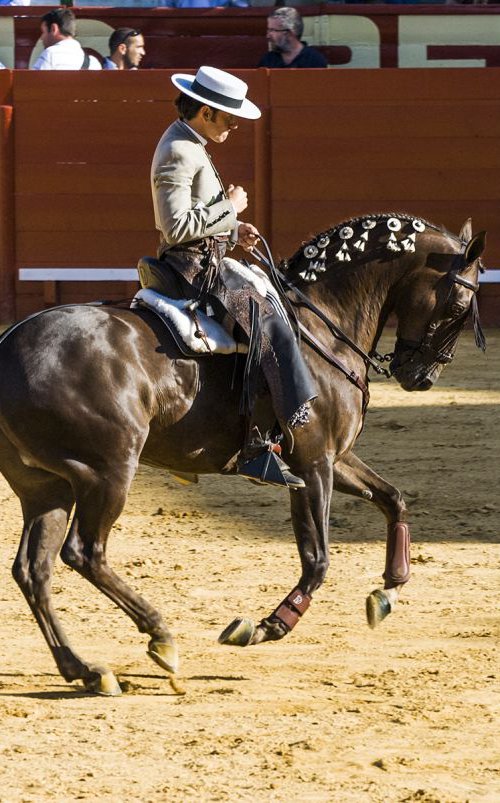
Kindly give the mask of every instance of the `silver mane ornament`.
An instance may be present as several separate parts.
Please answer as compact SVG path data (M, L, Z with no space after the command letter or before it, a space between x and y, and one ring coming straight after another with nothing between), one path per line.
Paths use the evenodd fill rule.
M388 250L394 252L415 252L416 235L425 231L425 224L422 220L414 218L401 218L393 215L389 217L369 218L354 220L338 229L334 229L319 235L303 247L303 255L309 262L308 266L298 274L305 282L312 282L317 281L317 274L322 273L326 270L326 250L329 245L336 247L335 258L337 262L350 262L352 258L349 246L359 252L365 252L370 238L370 232L380 225L385 225L389 233L385 245ZM409 227L411 232L405 232Z

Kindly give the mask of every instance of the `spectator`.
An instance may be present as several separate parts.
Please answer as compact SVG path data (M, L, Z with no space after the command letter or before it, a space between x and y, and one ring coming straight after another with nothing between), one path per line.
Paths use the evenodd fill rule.
M279 7L272 12L267 21L267 37L269 52L260 61L257 67L280 68L314 68L327 67L328 63L325 57L317 50L301 40L303 32L303 21L299 12L294 7Z
M109 46L110 56L104 59L103 69L108 70L136 70L140 65L140 63L146 52L144 39L141 32L132 28L117 28L111 35L109 39Z
M87 55L75 37L76 33L76 19L72 10L68 8L57 8L43 15L41 19L41 37L44 49L32 67L37 70L78 70L82 69L101 70L101 63L93 56Z

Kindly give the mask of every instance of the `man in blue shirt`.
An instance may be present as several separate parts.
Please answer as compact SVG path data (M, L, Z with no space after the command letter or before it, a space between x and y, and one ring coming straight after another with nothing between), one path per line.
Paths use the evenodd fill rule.
M111 35L109 39L109 44L110 56L104 59L103 69L132 70L138 69L141 61L145 54L145 48L144 37L140 31L130 28L117 28Z
M315 48L307 45L301 38L303 33L303 21L299 12L294 7L280 7L273 11L267 21L267 38L269 51L258 63L257 67L280 68L312 68L327 67L328 63L325 57Z

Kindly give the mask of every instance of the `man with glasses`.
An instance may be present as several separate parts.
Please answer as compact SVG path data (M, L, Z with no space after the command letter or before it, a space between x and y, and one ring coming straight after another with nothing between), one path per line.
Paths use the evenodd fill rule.
M328 63L325 57L316 49L308 45L301 39L304 27L302 18L299 12L293 7L280 7L273 11L267 21L267 29L268 53L264 55L257 66L271 68L314 68L327 67Z
M117 28L111 35L109 39L109 46L110 56L105 58L103 65L103 69L108 70L133 70L138 69L143 58L146 52L144 38L140 31L130 28Z

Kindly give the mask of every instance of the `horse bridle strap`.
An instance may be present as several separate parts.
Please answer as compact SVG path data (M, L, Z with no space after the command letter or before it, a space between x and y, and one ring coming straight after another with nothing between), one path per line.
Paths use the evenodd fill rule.
M269 269L273 283L280 296L286 301L289 307L301 305L306 307L322 320L335 338L339 339L347 345L362 358L366 365L371 365L377 373L390 377L390 372L373 359L358 346L318 308L292 283L276 268L267 242L261 237L267 252L268 258L256 246L251 250ZM307 328L293 312L299 331L310 345L327 361L343 373L363 394L363 410L365 411L369 402L369 393L368 386L356 372L351 370L337 357L317 338ZM294 292L299 300L298 304L294 302L286 295L285 288Z
M353 341L337 326L296 287L293 283L289 282L287 278L276 269L275 271L280 280L285 284L287 288L294 292L299 300L299 305L305 306L319 318L328 328L333 336L346 344L357 354L361 357L367 366L370 365L378 373L386 373L386 369L382 368L370 355L365 352Z
M454 274L452 278L454 282L459 284L471 290L475 293L479 290L480 286L479 283L473 283L454 272Z
M352 371L338 358L318 339L308 330L303 323L299 321L298 323L300 331L306 341L317 350L324 359L338 369L362 392L364 400L364 408L368 407L369 399L369 390L367 385L356 372Z
M278 293L288 302L288 306L295 304L286 294L285 289L291 290L298 298L301 305L306 307L322 320L328 328L333 336L346 344L357 354L361 357L367 366L372 366L377 373L390 377L390 373L368 354L364 351L353 341L299 290L294 283L290 282L287 277L280 272L276 267L270 250L266 241L261 234L261 239L266 249L268 256L266 257L255 245L252 249L252 253L259 258L262 263L268 267L271 273L271 279Z
M472 317L476 346L484 351L486 347L486 343L480 322L476 295L480 287L479 283L473 282L460 275L459 271L461 266L449 271L447 275L450 283L448 299L454 283L465 287L473 293L470 306L466 312L456 320L455 324L449 329L445 341L436 346L436 336L439 330L439 321L431 320L425 333L420 341L414 341L398 337L397 342L398 347L412 352L431 353L437 364L448 364L452 361L454 354L454 346L459 333L469 315ZM464 247L458 257L463 259Z

